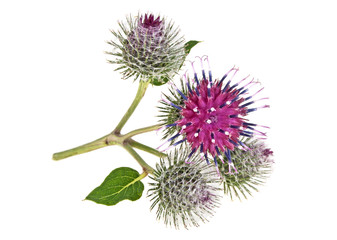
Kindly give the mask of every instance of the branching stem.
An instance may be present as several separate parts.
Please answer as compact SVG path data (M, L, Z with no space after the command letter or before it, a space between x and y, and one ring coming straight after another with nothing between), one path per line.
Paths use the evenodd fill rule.
M125 139L130 138L136 135L152 131L157 130L163 125L160 124L155 125L151 126L138 129L132 131L124 135Z
M53 160L60 160L73 156L84 153L99 149L104 147L108 146L109 142L108 144L107 139L108 135L91 142L74 148L64 151L56 153L53 154ZM116 143L110 142L110 145L112 145Z
M131 138L134 136L144 133L156 130L162 126L159 124L150 126L134 130L124 135L120 133L122 129L135 110L139 103L143 97L149 84L149 81L140 81L138 90L134 99L130 106L114 130L109 134L89 143L80 146L64 151L53 154L53 160L58 160L95 150L108 146L113 145L119 145L129 152L142 167L144 171L144 177L148 174L152 174L154 170L151 166L149 166L133 148L134 147L139 149L150 153L155 155L159 157L164 157L167 155L157 150L136 141Z
M128 141L130 145L131 146L138 149L149 153L154 155L158 157L162 157L162 158L167 156L166 154L155 149L143 144L136 141L132 139L131 139Z
M123 148L129 152L134 158L142 167L144 172L146 173L153 174L154 170L154 169L145 162L141 157L129 144L125 144L124 146L123 144Z

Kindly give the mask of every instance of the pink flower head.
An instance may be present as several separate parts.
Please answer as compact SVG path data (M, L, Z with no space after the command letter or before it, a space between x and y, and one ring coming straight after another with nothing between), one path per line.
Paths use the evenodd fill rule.
M252 79L248 84L241 86L248 76L237 83L231 83L238 69L234 67L219 80L217 79L213 81L210 69L207 77L203 68L200 80L194 71L194 87L186 77L186 89L189 89L185 94L177 88L179 95L184 99L183 104L179 106L166 100L163 101L179 110L180 117L172 124L166 125L166 127L179 127L179 132L168 140L171 141L182 134L183 139L173 144L174 146L187 140L192 150L188 158L198 150L199 150L209 164L207 153L211 155L217 168L217 157L223 162L223 152L229 162L229 167L237 171L232 162L230 152L236 148L249 149L243 142L239 140L240 136L249 138L255 135L266 135L255 129L259 125L251 123L246 119L248 114L260 108L270 107L267 105L255 108L249 106L258 100L251 100L261 89L256 93L252 95L248 96L248 88L255 83ZM226 81L228 75L232 75L230 80Z

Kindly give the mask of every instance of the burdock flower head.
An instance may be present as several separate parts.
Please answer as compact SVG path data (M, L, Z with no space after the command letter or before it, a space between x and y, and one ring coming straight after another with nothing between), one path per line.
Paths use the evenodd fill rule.
M258 191L257 186L263 184L270 175L272 170L272 166L274 162L272 158L273 152L270 148L267 147L263 141L256 139L251 139L247 140L243 140L248 149L244 151L237 149L233 151L231 156L236 165L238 172L237 174L227 174L228 163L226 161L224 164L220 163L220 171L223 177L224 185L224 192L229 195L233 200L233 196L240 198L240 194L245 198L247 198L246 194L251 195L251 190Z
M151 210L157 206L157 219L164 219L165 224L170 225L174 225L177 229L181 224L186 228L193 226L198 226L199 221L205 222L209 216L213 215L214 208L218 206L219 197L215 191L221 190L218 187L218 179L211 168L198 157L193 158L195 164L186 164L185 161L189 152L182 148L168 155L167 159L163 159L157 164L152 183L149 184L153 187L149 191L149 196L152 202Z
M208 62L208 57L201 58L202 77L198 76L192 64L194 75L192 80L185 75L185 86L183 83L180 89L172 83L171 94L166 96L161 101L162 123L165 124L165 138L170 137L167 142L174 146L187 141L191 147L191 152L186 160L188 163L190 157L197 152L204 156L205 160L209 163L210 159L214 162L219 174L218 163L219 159L224 163L223 154L228 161L229 173L233 170L237 172L231 157L231 153L235 148L243 149L247 146L240 140L240 136L249 138L255 135L266 135L255 128L260 127L264 127L254 123L250 123L247 117L250 113L262 108L270 107L268 105L264 105L257 107L250 107L256 102L267 98L262 98L257 100L253 98L264 88L259 88L254 94L249 93L249 89L258 83L248 76L234 83L233 79L239 68L232 67L221 79L214 79L209 69L207 76L203 67L203 61Z
M119 23L120 31L111 31L117 40L107 42L115 47L115 51L107 52L107 53L115 56L115 60L108 60L111 63L120 65L116 70L120 70L124 78L134 77L136 79L146 80L150 79L153 84L160 85L167 82L180 68L183 63L185 57L184 44L184 38L180 34L180 30L174 27L173 22L167 22L166 19L160 16L155 17L152 13L143 15L139 15L135 18L127 17L127 24Z

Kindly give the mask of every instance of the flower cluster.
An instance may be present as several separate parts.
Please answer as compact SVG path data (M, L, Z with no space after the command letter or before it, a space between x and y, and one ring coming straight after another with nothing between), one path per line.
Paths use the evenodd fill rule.
M167 23L166 19L159 16L157 18L152 14L138 15L134 20L131 16L127 18L127 23L119 23L121 31L111 31L117 40L107 42L115 48L115 51L106 52L116 57L108 62L120 65L116 70L120 70L125 79L132 77L146 81L150 79L153 84L158 85L165 83L179 70L183 63L185 57L184 44L184 38L180 34L180 30L174 27L172 22Z
M271 172L273 163L272 156L273 152L263 142L267 135L261 130L269 127L250 122L247 117L256 110L270 107L266 103L256 107L255 103L269 98L255 98L263 89L258 82L248 76L235 81L235 77L239 68L232 67L221 79L214 79L210 70L207 56L201 59L201 77L197 73L192 62L193 74L191 79L186 73L180 81L180 87L169 81L171 87L168 94L164 94L160 102L160 122L164 125L163 129L165 142L156 149L162 148L166 144L170 145L164 151L178 145L187 147L191 150L185 158L185 164L194 163L195 156L200 156L206 160L208 166L212 161L217 171L218 178L222 181L224 193L232 198L241 198L251 194L251 190L257 191L257 186L264 183ZM208 64L208 73L204 70L203 64L206 60Z

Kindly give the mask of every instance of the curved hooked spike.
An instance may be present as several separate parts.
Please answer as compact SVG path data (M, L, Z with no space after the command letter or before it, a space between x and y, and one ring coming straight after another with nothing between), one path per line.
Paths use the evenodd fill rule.
M229 170L228 174L232 174L231 169L232 168L234 168L235 172L235 173L239 173L238 172L233 163L231 158L231 154L229 149L228 148L226 152L225 150L225 154L228 160Z
M203 81L204 80L206 80L206 77L204 68L203 63L203 58L202 60L203 57L196 56L196 58L199 58L202 70Z
M250 85L250 84L252 85L246 88L248 89L257 84L263 85L260 83L262 82L259 82L258 78L255 82L254 79L254 77L251 82L249 82L246 86Z
M191 63L194 74L194 84L196 81L198 87L200 85L198 79L197 74L196 72L193 63L194 65L194 61L192 62L191 60L190 63ZM188 81L187 80L187 85L190 92L192 95L192 90ZM200 97L200 95L199 91L197 87L195 87L195 91L198 97L199 95Z
M215 147L216 151L220 160L221 160L223 164L225 164L222 156L220 152L220 151L216 145Z
M187 60L190 62L192 69L194 73L196 72L195 69L194 65L195 61Z
M247 79L250 75L250 74L244 78L237 83L239 84Z
M235 64L222 78L217 85L219 87L228 75L229 73L235 69Z
M253 97L263 90L264 88L263 86L262 88L252 95L250 96Z
M209 165L210 163L207 156L207 149L204 153L203 144L204 143L201 143L200 148L199 152L200 150L200 156L205 158L207 164Z
M188 161L188 159L185 159L185 164L192 164L194 162L192 161Z
M182 143L187 140L187 138L183 138L185 139L180 140L177 142L171 145L165 149L160 152L164 152L175 146L176 146Z
M185 82L189 91L190 94L193 94L192 89L191 89L187 75L187 70L183 76L185 80Z
M233 163L232 161L230 164L229 162L229 174L234 174L231 172L231 168L234 168L236 175L238 172Z
M165 142L161 144L161 145L156 148L158 150L167 143L169 142L167 141L165 141Z
M170 138L162 144L156 148L158 150L164 145L167 143L171 142L172 141L176 138L182 134L180 132L178 133L172 137Z
M212 82L212 74L210 65L209 60L207 55L203 55L202 58L204 58L204 61L206 61L208 65L208 69L209 77L210 86L212 87L213 83Z
M175 88L175 89L181 96L182 98L183 96L184 100L187 100L187 98L179 89L174 83L173 81L169 81L168 83L174 88Z
M232 90L234 88L238 86L250 76L249 74L248 76L247 76L241 80L237 83L233 85L233 86L228 89L228 92ZM237 93L241 92L242 95L242 92L241 91L246 87L244 86L242 87L241 87L232 93Z
M211 70L209 60L207 55L204 55L200 58L204 60L203 61L207 62L209 72Z
M256 125L256 126L264 128L266 128L270 129L270 127L268 126L260 125Z
M255 129L251 130L254 132L257 132L255 133L254 134L254 135L267 136L267 133L262 132Z
M256 111L256 110L265 108L269 108L271 106L269 105L264 105L259 107L247 109L247 113Z
M244 151L251 150L249 147L242 142L238 140L238 142L242 147Z
M204 157L206 161L206 162L209 166L210 163L207 155L207 152L205 152Z
M208 55L204 55L201 57L204 61L208 61Z
M158 135L158 132L164 129L165 128L167 127L165 125L161 127L158 129L154 131L156 131L156 135Z
M270 105L267 104L259 107L257 108L259 109L266 108L270 108Z
M239 107L239 108L243 108L248 106L254 103L256 101L251 101L249 102L248 102L240 106ZM248 99L247 97L244 101L248 100Z
M187 69L183 75L186 79L187 77L187 75L188 71Z
M221 178L221 175L218 167L218 163L216 157L217 156L213 156L214 161L217 173L220 178Z
M194 147L188 156L188 157L189 158L185 159L185 163L188 164L190 164L194 162L192 161L188 161L195 152L196 151L196 147L195 149Z
M244 122L243 125L248 126L247 128L251 129L255 129L251 127L257 127L268 128L269 130L270 127L262 125L260 125L252 123ZM250 127L252 128L249 128Z
M255 102L256 102L269 99L269 97L263 97L265 98L261 98L254 101Z
M233 75L230 80L231 81L235 76L239 70L239 67L233 69L234 71Z
M232 71L236 69L237 69L235 63L232 68L226 73L227 75Z
M162 127L168 128L167 127L177 126L176 125L178 124L176 123L171 123L173 124L168 124Z
M193 71L194 75L194 80L197 84L199 87L199 83L196 71L194 65L194 61L190 61Z
M244 86L244 88L248 89L249 88L257 83L256 82L254 82L254 78L253 77L251 81ZM249 86L250 84L251 86ZM252 85L251 85L252 84ZM248 86L249 86L249 87ZM247 88L246 88L247 87Z
M200 62L202 69L204 68L203 65L203 56L201 57L197 56L194 58L198 58L200 61Z
M238 85L236 84L235 84L231 87L230 88L230 84L232 80L235 76L236 74L239 70L239 68L233 68L234 72L234 73L231 78L230 78L225 86L222 90L223 93L228 90L229 91L235 87ZM229 90L228 88L229 86Z
M162 97L162 99L161 100L170 105L178 109L178 110L182 110L183 109L179 106L178 106L175 104L167 100Z

